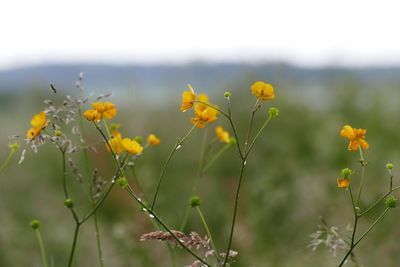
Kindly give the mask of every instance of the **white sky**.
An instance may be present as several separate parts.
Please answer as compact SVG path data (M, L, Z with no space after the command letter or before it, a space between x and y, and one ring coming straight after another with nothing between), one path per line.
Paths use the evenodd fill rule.
M231 0L205 0L197 1L185 0L181 1L175 0L154 1L148 0L132 1L36 0L2 0L0 4L0 68L6 68L46 62L65 62L134 63L185 62L194 60L227 61L242 61L257 62L267 60L281 60L308 66L332 64L361 66L367 64L400 64L400 0L336 0L332 1L316 0L237 1Z

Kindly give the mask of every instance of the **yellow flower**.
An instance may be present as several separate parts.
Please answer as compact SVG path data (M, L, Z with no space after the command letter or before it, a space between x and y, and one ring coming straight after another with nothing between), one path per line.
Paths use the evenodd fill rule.
M160 140L156 135L152 134L150 134L147 139L148 144L152 146L155 146L160 144Z
M26 136L28 139L32 139L41 134L41 130L45 128L47 124L47 121L45 112L41 112L35 115L34 115L31 121L32 128L27 131Z
M342 177L344 178L339 178L337 179L337 183L339 188L348 188L349 184L349 179L346 177Z
M365 139L365 135L367 131L368 130L362 129L353 128L349 125L345 125L342 129L340 133L341 135L350 141L348 146L348 150L353 151L355 151L359 149L360 146L362 149L366 149L370 148L368 143Z
M120 154L124 152L124 148L122 144L122 136L119 132L115 131L117 132L113 132L112 137L108 142L110 146L110 147L106 144L106 148L109 152L111 146L112 151L116 154Z
M122 140L122 145L123 147L128 153L136 155L136 154L140 154L143 150L143 148L137 141L129 139L130 138L125 138L123 139Z
M196 96L194 91L191 85L189 84L188 83L189 90L182 93L182 99L181 108L180 108L182 112L184 112L191 108L193 106L193 102L194 102Z
M107 118L105 119L110 119L117 115L117 111L115 106L116 105L110 102L94 102L96 103L92 103L92 107L100 113L102 117Z
M262 100L271 100L275 98L275 95L273 86L271 84L265 83L261 81L257 81L251 86L251 90L254 95L258 98Z
M101 115L98 111L93 109L88 109L90 110L86 110L84 113L85 118L89 121L97 121L101 119Z
M208 96L204 94L202 94L198 96L198 101L202 102L204 103L197 103L194 105L194 109L195 117L191 118L191 122L196 125L196 127L200 128L204 127L206 123L209 123L214 121L218 119L217 118L218 111L212 106L204 104L205 103L209 104L208 103Z
M229 143L230 141L230 136L228 132L224 130L222 126L217 126L215 129L216 135L219 140L224 143Z

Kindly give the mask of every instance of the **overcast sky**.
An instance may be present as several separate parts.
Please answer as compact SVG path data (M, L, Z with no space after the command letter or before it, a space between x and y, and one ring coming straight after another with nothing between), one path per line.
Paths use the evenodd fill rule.
M48 0L5 1L0 2L0 68L6 68L48 62L148 63L183 62L198 60L218 62L225 61L240 61L255 62L277 60L308 66L332 64L361 66L374 64L385 65L400 64L400 0L337 0L333 1L313 0L240 1L224 0L179 1L175 0L152 1L148 0L132 1L98 1L71 0L65 1Z

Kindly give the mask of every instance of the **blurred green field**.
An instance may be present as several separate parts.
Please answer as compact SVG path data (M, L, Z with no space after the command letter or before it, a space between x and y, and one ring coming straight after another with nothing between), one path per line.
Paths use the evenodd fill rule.
M353 222L352 211L348 193L337 188L336 181L342 168L349 167L359 173L358 153L347 152L347 142L338 134L344 124L368 129L367 138L371 148L364 153L368 162L366 191L360 206L365 207L388 189L388 177L385 167L387 162L394 162L395 184L400 184L396 175L399 161L400 85L389 81L378 81L372 85L349 75L336 76L327 80L315 90L306 90L294 80L288 79L282 74L274 77L251 75L241 81L211 89L209 98L221 108L225 107L223 93L229 88L232 92L232 107L240 138L244 138L254 98L250 92L250 85L257 80L272 80L277 94L276 101L265 103L255 119L255 129L262 124L271 105L279 107L280 114L266 129L248 160L241 196L233 249L239 252L235 266L327 266L337 266L342 256L333 257L324 247L313 252L307 247L310 234L316 230L320 215L330 224L338 226L344 234L346 225ZM34 232L28 224L34 217L42 221L41 229L48 255L55 266L66 266L74 228L74 223L68 210L64 207L61 180L61 156L54 146L47 144L36 154L28 149L25 161L18 165L20 150L0 178L0 266L41 266L40 254ZM121 123L121 131L127 136L146 136L150 133L156 133L161 139L161 146L149 150L138 160L137 171L143 192L152 197L161 167L177 137L182 137L191 126L189 113L179 112L180 90L165 87L163 91L172 90L163 99L153 102L127 90L121 90L110 100L116 103L120 114L112 121ZM116 187L98 214L106 266L170 266L167 247L159 242L139 242L140 235L155 230L147 217L124 191ZM209 141L213 138L215 126L222 125L231 132L227 122L221 115L218 121L194 132L172 160L162 186L157 209L170 228L178 228L187 205L196 172L202 139L206 133ZM236 150L232 148L207 172L201 184L202 209L213 233L217 247L221 250L226 249L235 188L238 180L240 163ZM8 153L8 135L26 133L31 116L43 108L43 100L55 97L46 87L14 93L10 92L0 94L0 153L2 161ZM355 251L364 266L397 266L400 261L398 237L400 233L398 226L399 211L394 209ZM94 229L92 220L83 226L79 241L74 266L98 266ZM108 179L115 169L111 156L100 145L98 153L89 154L92 165L98 167L101 176ZM68 180L77 209L82 214L89 209L87 198L73 175L69 173ZM206 234L198 218L193 212L187 230ZM101 139L88 122L84 125L90 140L95 142ZM178 267L191 263L192 259L182 251L178 255ZM369 214L361 228L371 224L381 208ZM82 155L72 155L75 162L83 169ZM76 94L77 90L72 87L59 93Z

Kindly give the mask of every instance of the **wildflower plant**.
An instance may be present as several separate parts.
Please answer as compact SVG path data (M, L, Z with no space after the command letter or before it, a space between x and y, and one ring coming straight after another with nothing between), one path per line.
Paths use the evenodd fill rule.
M361 198L366 186L366 170L367 162L364 156L364 151L369 148L369 144L366 139L367 130L355 128L349 125L345 125L340 132L340 135L349 141L347 149L351 152L358 152L359 156L359 160L361 170L358 179L358 188L356 186L357 182L356 175L357 173L348 168L342 169L340 176L337 180L337 187L343 191L343 193L348 193L354 217L352 225L348 227L347 231L350 235L344 237L339 234L338 228L334 226L328 227L327 223L322 218L322 223L317 231L311 235L311 240L309 247L315 250L323 244L332 251L334 251L333 255L336 256L337 249L343 251L344 255L338 265L338 267L343 266L350 259L356 267L361 265L355 254L355 249L359 244L382 220L387 213L392 209L398 206L398 201L396 197L392 195L394 191L400 189L400 186L393 186L393 163L386 164L386 168L388 172L388 191L382 195L374 202L366 207L361 207ZM366 215L381 205L385 208L366 229L360 230L360 221ZM355 187L359 190L355 192Z
M60 180L63 190L62 202L71 215L71 221L75 226L68 255L68 266L73 266L81 227L92 218L95 232L99 266L105 266L102 242L97 214L117 184L121 190L125 191L147 216L154 227L154 231L142 234L141 241L159 240L165 242L171 257L171 266L176 266L175 249L183 249L195 259L188 266L230 266L239 253L232 249L241 188L248 157L262 133L272 119L280 113L274 106L264 111L264 102L275 98L275 92L272 85L260 81L253 84L250 89L256 100L250 111L250 116L244 139L239 136L239 129L234 120L231 102L234 98L230 92L225 92L222 99L225 103L226 109L221 108L212 102L206 94L198 94L189 83L187 90L182 93L181 112L194 111L190 119L191 126L183 137L177 139L163 165L158 178L153 180L155 189L151 194L142 190L140 186L140 180L135 171L136 162L147 150L160 145L161 141L154 133L150 133L146 138L130 136L122 131L123 127L116 123L118 116L118 108L116 104L106 100L111 94L101 95L91 102L89 98L84 96L83 74L81 74L76 84L79 97L66 96L61 102L53 100L45 100L45 108L32 117L26 136L26 144L36 153L39 147L47 143L52 145L60 152ZM209 226L203 209L201 195L199 189L201 179L214 163L222 159L221 155L235 149L240 160L240 170L237 182L226 247L222 248L216 246L213 236L213 230ZM204 131L199 162L192 188L180 226L172 227L160 216L157 207L158 198L164 186L168 167L177 151L183 151L182 147L195 130ZM103 178L98 169L90 162L89 153L95 153L99 150L106 150L114 166L114 173L111 177ZM74 201L68 176L68 169L82 186L82 192L89 196L90 208L84 213L78 212L77 207L83 204ZM38 220L32 220L31 227L36 231L44 266L49 266L44 244L39 231L41 224ZM200 234L187 227L188 218L194 212L203 228L204 234ZM98 135L98 141L89 145L87 138L88 127ZM261 113L264 121L258 130L254 131L254 123L257 113ZM81 154L84 159L84 170L80 171L80 165L75 163L73 155ZM207 137L207 130L210 126L216 134L210 141ZM19 146L15 143L11 147L10 158ZM225 129L220 123L220 119L225 119L229 129ZM60 94L55 85L49 86L53 93ZM218 151L210 156L211 146L217 147ZM131 187L131 179L135 179L136 188ZM390 206L394 206L394 200L388 200ZM26 156L24 148L21 160Z

